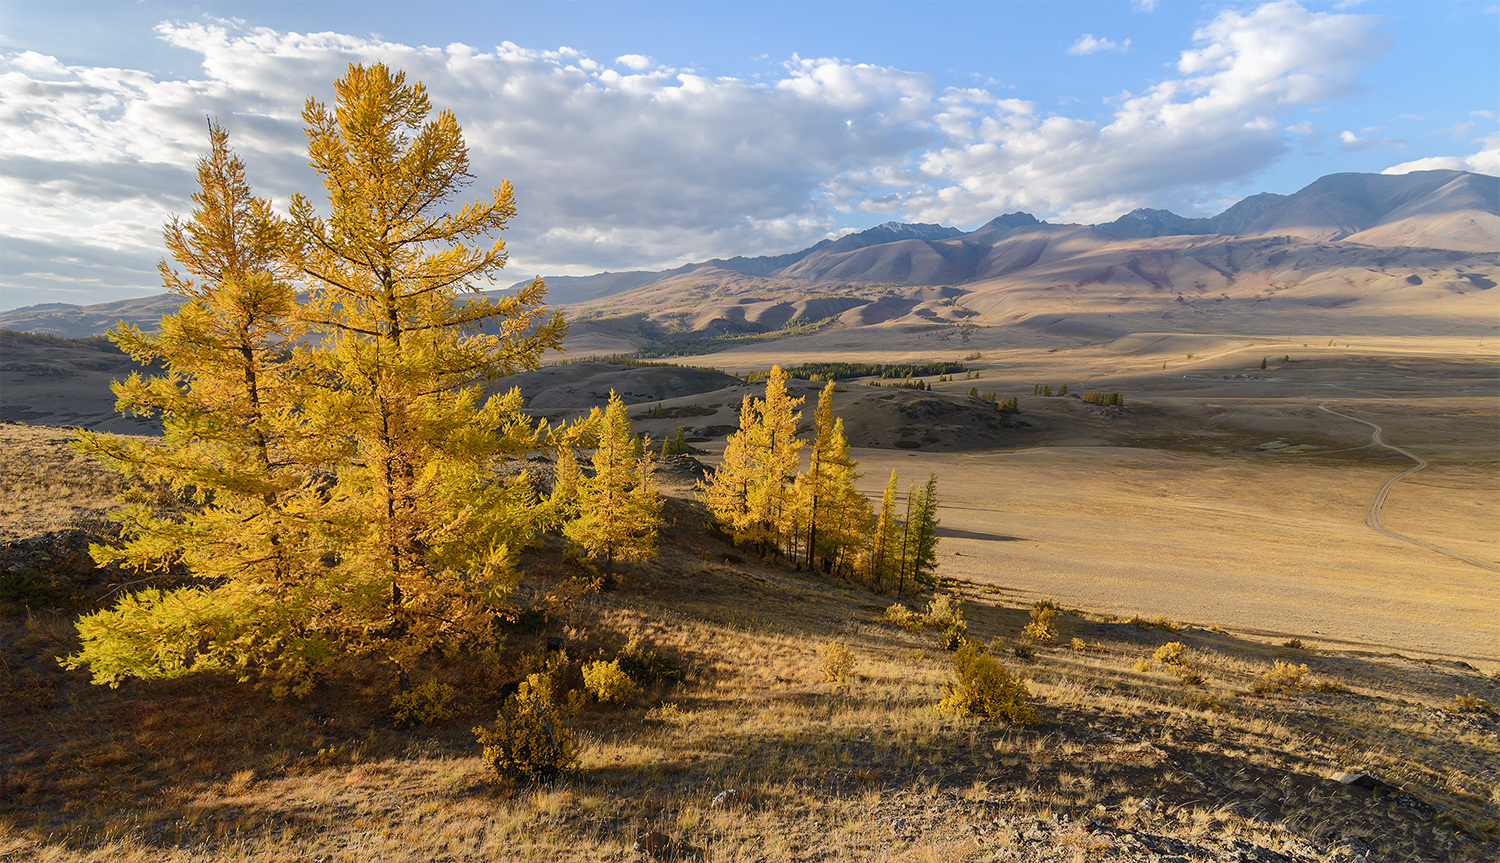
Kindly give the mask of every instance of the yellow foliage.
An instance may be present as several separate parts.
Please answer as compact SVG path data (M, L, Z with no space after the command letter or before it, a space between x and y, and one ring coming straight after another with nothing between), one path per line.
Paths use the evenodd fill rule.
M533 694L529 683L523 683L518 694L506 700L492 725L473 728L477 740L483 747L483 759L494 771L496 780L504 782L549 782L571 766L578 756L570 733L563 725L558 711L551 701Z
M1014 676L979 644L971 641L954 654L952 678L948 685L948 693L937 706L938 711L961 717L973 713L991 719L1002 719L1021 724L1035 723L1039 720L1035 709L1027 703L1030 693L1023 681Z
M456 694L454 687L430 678L418 686L394 696L392 701L393 717L398 724L425 725L449 719L454 715L451 703Z
M1163 645L1156 650L1152 658L1165 665L1171 666L1184 664L1184 645L1179 642L1170 642Z
M826 642L821 647L821 669L827 682L843 683L854 667L854 656L844 643L834 642Z
M597 661L584 664L582 668L585 688L601 702L621 704L629 703L638 693L640 687L621 669L619 659L607 661Z

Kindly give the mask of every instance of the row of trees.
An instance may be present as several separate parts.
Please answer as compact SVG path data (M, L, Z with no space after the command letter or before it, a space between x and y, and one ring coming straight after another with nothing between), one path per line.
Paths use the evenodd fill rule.
M893 471L878 516L855 486L857 462L851 458L842 420L833 415L832 400L836 385L830 381L822 390L815 410L811 442L796 437L803 398L790 396L782 369L775 365L769 374L763 399L745 395L740 412L740 428L728 437L720 466L699 488L699 497L737 544L750 544L763 552L781 554L810 569L866 581L875 590L905 590L908 585L930 583L936 564L937 525L935 475L920 489L913 484L906 497L904 517L897 517L897 477ZM809 446L805 468L801 451Z
M643 553L655 531L649 459L627 459L619 440L631 438L621 403L570 427L551 427L526 417L518 391L485 396L484 383L537 365L542 352L558 347L565 330L560 316L546 313L541 279L498 298L482 292L507 260L501 233L516 212L509 183L462 205L453 200L472 179L462 133L451 111L432 112L425 89L382 65L350 66L330 107L309 97L303 112L311 165L323 181L329 208L321 214L303 194L293 195L287 217L253 194L223 128L210 127L211 153L200 161L193 216L166 225L166 245L181 269L159 265L165 286L188 301L152 335L122 324L110 337L140 363L162 363L162 377L133 376L115 386L120 410L162 417L165 438L157 443L84 432L79 446L136 479L141 488L120 512L122 538L93 552L100 562L120 561L149 576L187 569L193 583L159 582L78 623L83 647L65 663L89 667L96 682L117 684L125 677L161 678L208 670L273 679L281 690L306 691L316 670L340 656L374 653L403 670L433 645L485 639L515 580L515 555L540 531L558 524L591 554L612 560ZM528 450L596 445L593 477L576 474L543 499L516 462ZM152 504L151 489L193 499L186 511L163 512ZM623 534L603 513L628 513L634 533Z

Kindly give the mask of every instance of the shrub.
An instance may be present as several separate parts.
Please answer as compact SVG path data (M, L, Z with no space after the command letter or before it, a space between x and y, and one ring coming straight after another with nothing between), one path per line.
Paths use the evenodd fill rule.
M633 634L625 647L616 656L620 669L642 688L662 684L681 684L686 679L686 670L678 661L659 653L653 648L642 643L639 634Z
M1045 643L1053 641L1058 637L1055 621L1057 612L1055 604L1048 599L1034 602L1030 611L1031 622L1024 627L1024 633L1031 640Z
M957 716L977 714L989 719L1004 719L1014 723L1029 724L1039 721L1035 709L1027 703L1030 693L1023 681L1014 676L978 643L969 643L954 654L952 679L948 686L948 693L937 706L938 711Z
M1185 685L1196 685L1204 683L1206 679L1199 671L1185 665L1174 665L1169 667L1172 673L1176 675L1181 683Z
M1204 694L1186 695L1181 702L1186 708L1207 712L1221 713L1226 712L1226 708L1213 696Z
M887 608L880 619L881 622L894 624L910 631L915 631L922 628L924 621L921 615L916 614L899 602L893 604Z
M1035 656L1036 651L1036 647L1034 642L1027 638L1023 638L1017 640L1012 646L1012 651L1015 657L1022 659L1029 659Z
M533 691L529 680L520 687L519 692L505 701L498 713L495 724L473 728L478 741L483 747L483 760L491 766L498 782L550 782L571 766L578 756L571 735L562 724L558 711L551 699Z
M947 629L955 625L963 622L962 606L947 594L940 594L929 602L924 621L925 625L931 628Z
M583 664L582 671L585 688L601 702L621 704L627 703L639 693L639 687L635 681L621 669L619 659L608 661L596 661Z
M844 682L854 667L854 656L847 646L838 642L826 642L821 647L821 669L826 682L840 683Z
M945 650L955 651L970 641L968 634L967 625L963 620L959 620L943 631L942 638L942 643Z
M1170 666L1184 664L1184 645L1179 642L1170 642L1163 645L1156 650L1152 657L1158 662Z
M1141 628L1155 628L1175 633L1181 630L1181 624L1159 615L1149 619L1136 616L1127 619L1124 623L1136 625Z
M1496 712L1495 708L1485 699L1475 696L1471 693L1454 697L1452 709L1465 712L1492 713Z
M1147 658L1143 657L1137 661L1133 667L1133 670L1139 673L1149 673L1151 669L1149 661Z
M1084 652L1088 650L1086 643L1081 638L1075 637L1071 639L1070 647L1075 651L1080 652Z
M455 715L451 703L457 692L451 685L430 678L414 688L396 694L392 700L393 716L396 723L406 725L424 725L442 721Z
M1286 648L1300 650L1315 650L1317 646L1315 644L1305 643L1298 638L1292 638L1284 642L1280 645Z
M1256 683L1254 690L1258 692L1263 692L1279 689L1302 689L1304 682L1304 678L1310 671L1306 664L1299 665L1276 660L1271 670L1263 674L1261 680Z

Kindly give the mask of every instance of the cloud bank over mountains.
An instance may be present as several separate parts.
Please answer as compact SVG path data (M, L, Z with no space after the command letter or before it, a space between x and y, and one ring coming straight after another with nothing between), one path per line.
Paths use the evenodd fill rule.
M546 52L505 43L486 51L457 43L435 48L333 33L282 32L218 21L163 22L156 31L168 44L202 54L202 75L183 81L138 70L70 65L34 52L5 55L0 83L0 229L4 234L4 306L46 301L87 302L155 292L162 221L190 209L194 162L206 146L206 117L225 124L258 192L281 200L297 189L321 197L306 163L300 113L306 96L330 100L332 83L350 62L386 62L428 85L435 106L452 108L464 128L478 185L515 184L520 214L507 238L513 254L509 275L667 267L691 260L781 252L809 245L845 224L866 225L887 218L970 226L1018 208L1051 219L1101 223L1143 205L1197 214L1216 212L1226 184L1245 182L1315 131L1298 111L1356 93L1360 68L1386 46L1374 16L1313 11L1283 0L1246 10L1225 9L1201 26L1162 79L1119 93L1104 120L1066 116L999 88L939 88L927 74L833 58L790 57L773 77L711 77L634 53L603 62L566 47ZM1473 155L1423 158L1391 170L1454 167L1495 173L1500 164L1500 135L1472 140Z

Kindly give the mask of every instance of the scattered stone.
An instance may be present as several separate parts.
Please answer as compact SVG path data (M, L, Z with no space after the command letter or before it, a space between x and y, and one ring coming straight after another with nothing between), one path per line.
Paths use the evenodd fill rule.
M717 808L726 807L737 804L743 803L746 797L745 793L741 792L736 789L729 789L719 793L713 798L710 804L711 808Z
M673 852L674 844L672 838L667 834L657 831L652 831L639 835L634 844L634 850L639 853L644 853L655 859L664 859Z

